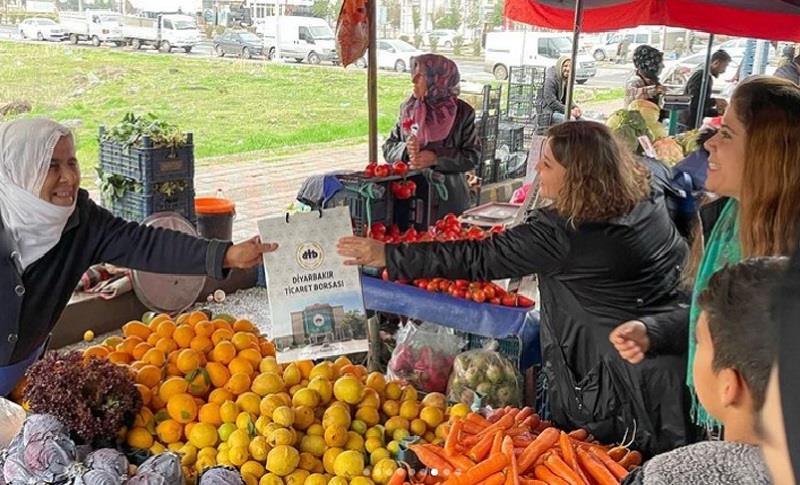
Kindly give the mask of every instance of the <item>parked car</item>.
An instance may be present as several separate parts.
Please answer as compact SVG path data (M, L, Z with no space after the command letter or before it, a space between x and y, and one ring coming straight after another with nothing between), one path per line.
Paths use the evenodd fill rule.
M706 58L706 52L688 55L676 61L669 62L665 64L665 68L661 76L662 83L672 90L681 92L691 76L694 70L702 66ZM725 96L729 96L737 84L739 75L738 71L743 61L743 55L735 55L735 49L731 55L732 59L726 70L726 72L714 80L712 91ZM767 65L765 74L772 75L777 68L773 65Z
M395 39L379 39L377 57L378 67L384 69L391 69L400 72L410 71L414 66L415 58L425 53L425 52L404 41ZM356 66L361 67L367 67L367 59L363 57L356 62Z
M84 10L82 11L59 11L60 22L69 38L71 43L76 44L80 41L91 41L96 48L103 43L113 43L119 47L125 44L119 13L108 10Z
M50 19L44 18L30 18L24 20L19 24L18 28L20 36L24 39L36 39L40 41L62 41L66 38L66 33L62 26Z
M451 49L454 44L454 39L458 36L458 32L456 30L444 29L440 29L432 31L428 35L427 44L431 46L431 39L436 38L438 47L442 47L447 49Z
M218 57L222 57L226 55L236 55L246 59L263 55L263 42L259 37L249 31L229 30L218 36L213 40L214 51Z
M334 41L334 32L325 20L317 17L295 16L281 16L279 17L267 17L256 24L256 31L263 36L263 45L268 58L272 59L276 51L276 46L279 36L280 42L280 54L282 58L293 59L298 62L306 61L311 64L318 64L324 61L336 64L339 60Z
M503 80L508 78L510 66L536 66L547 68L554 66L558 58L563 55L571 55L572 43L569 37L561 33L508 31L504 32L492 32L487 34L484 58L484 71L493 73L496 79ZM584 84L592 77L596 75L597 70L595 62L590 55L580 54L577 59L576 80L577 84Z

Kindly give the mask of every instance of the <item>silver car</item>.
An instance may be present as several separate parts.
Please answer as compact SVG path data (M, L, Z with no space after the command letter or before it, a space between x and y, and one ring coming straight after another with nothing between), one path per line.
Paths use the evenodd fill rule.
M64 40L67 34L61 25L50 19L44 18L31 18L23 20L19 25L18 29L20 36L24 39L35 39L41 41L55 41L59 42Z

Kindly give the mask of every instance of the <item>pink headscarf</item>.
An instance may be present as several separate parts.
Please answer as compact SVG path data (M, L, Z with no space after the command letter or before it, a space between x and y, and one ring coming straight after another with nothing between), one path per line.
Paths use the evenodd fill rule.
M403 105L401 109L401 121L407 136L411 124L415 124L417 128L416 135L421 147L433 142L441 141L447 137L454 125L457 109L457 97L459 93L460 76L457 65L451 60L443 56L434 54L425 54L416 58L416 64L425 77L427 85L427 94L423 100L418 100L413 94ZM413 78L416 67L412 73Z

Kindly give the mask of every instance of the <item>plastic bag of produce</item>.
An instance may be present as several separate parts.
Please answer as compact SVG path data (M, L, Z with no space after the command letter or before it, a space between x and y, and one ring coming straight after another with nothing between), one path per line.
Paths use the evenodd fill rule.
M344 0L340 12L337 24L336 33L336 43L342 65L344 68L355 62L365 54L369 45L367 5L366 0Z
M138 468L137 475L148 474L154 473L161 476L170 484L184 484L184 478L181 466L180 458L177 454L170 452L165 452L153 456L147 460ZM150 482L140 482L149 485Z
M0 397L0 423L3 423L0 427L0 450L5 449L22 429L26 414L23 408L12 401Z
M203 473L199 478L198 485L246 485L239 471L231 467L224 467L220 466L207 469Z
M431 323L424 322L418 326L410 322L399 328L396 337L397 343L388 366L388 373L391 378L403 380L411 384L419 390L426 392L446 392L448 381L454 360L465 344L464 340L451 329Z
M520 384L520 376L514 364L491 348L496 348L496 341L484 349L472 350L459 354L454 361L453 369L448 386L447 395L449 401L463 403L475 409L488 406L494 408L509 406L521 406L522 392Z

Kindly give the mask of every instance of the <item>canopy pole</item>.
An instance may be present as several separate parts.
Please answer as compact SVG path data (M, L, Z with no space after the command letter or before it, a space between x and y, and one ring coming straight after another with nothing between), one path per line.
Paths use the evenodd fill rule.
M571 58L571 65L568 80L565 108L565 119L570 120L571 118L573 91L576 76L577 66L577 59L579 47L579 38L583 20L583 0L576 0L575 14Z
M368 16L368 32L369 36L368 59L368 64L367 68L368 74L368 94L369 150L369 163L378 163L378 148L377 144L378 140L377 105L377 36L376 13L376 0L367 0Z
M709 34L709 38L703 75L700 93L700 99L698 100L696 118L694 127L699 128L702 124L706 98L705 94L708 88L708 79L710 71L710 65L711 61L714 37L714 33Z

